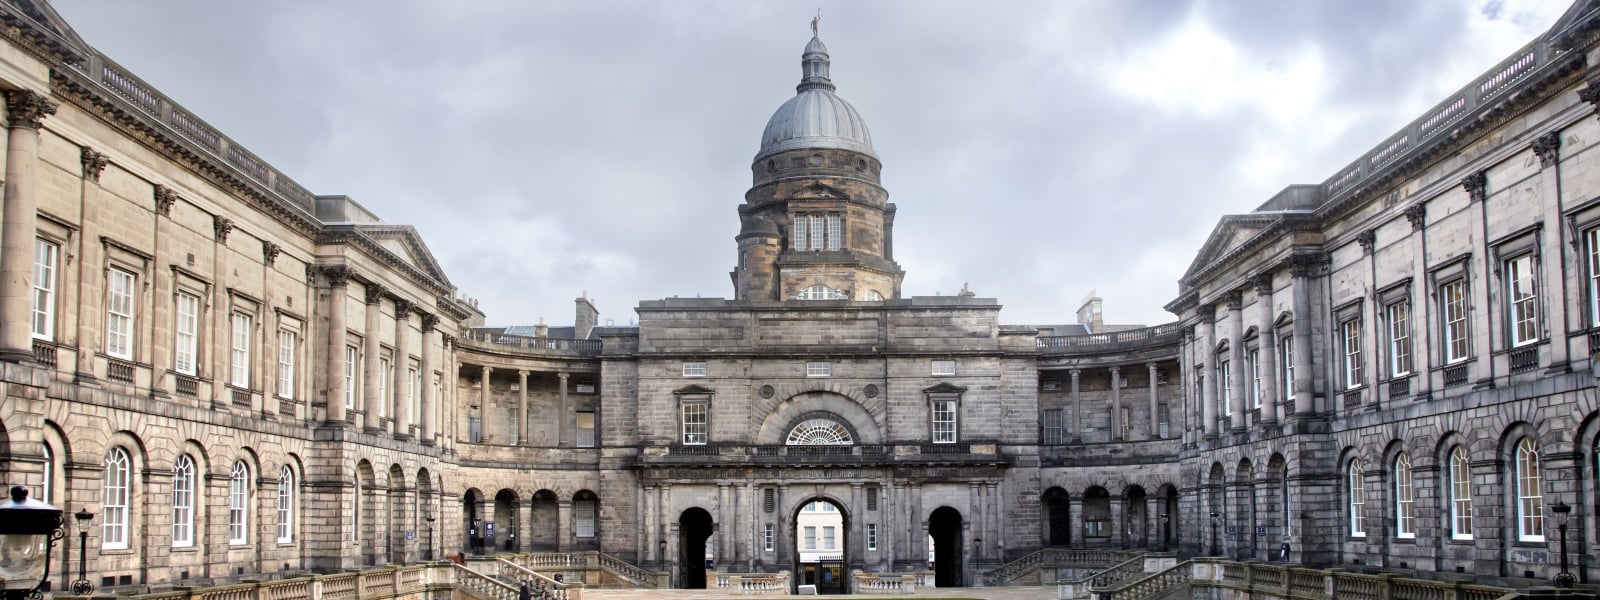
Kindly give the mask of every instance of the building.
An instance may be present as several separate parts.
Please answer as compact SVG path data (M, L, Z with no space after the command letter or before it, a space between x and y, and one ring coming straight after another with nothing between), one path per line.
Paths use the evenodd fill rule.
M974 296L904 297L893 248L895 215L863 117L835 92L827 49L815 36L804 48L798 90L768 121L739 214L732 298L641 301L636 327L603 326L593 300L577 297L573 326L496 327L453 285L412 228L388 223L348 196L314 195L88 45L43 1L0 0L6 51L0 58L7 130L0 279L1 475L64 509L97 511L87 541L98 584L163 587L365 567L479 552L603 552L626 573L666 573L673 587L707 586L707 554L718 572L800 572L807 505L838 509L838 562L848 572L903 573L930 570L939 586L1014 582L1027 558L1048 547L1137 548L1268 560L1287 542L1289 560L1512 579L1552 574L1547 504L1572 504L1581 576L1591 577L1600 433L1589 354L1600 308L1600 178L1590 166L1600 93L1587 86L1600 32L1600 3L1580 0L1554 28L1325 183L1290 187L1250 214L1225 216L1180 283L1175 324L1107 327L1091 294L1071 325L1005 325L998 300Z

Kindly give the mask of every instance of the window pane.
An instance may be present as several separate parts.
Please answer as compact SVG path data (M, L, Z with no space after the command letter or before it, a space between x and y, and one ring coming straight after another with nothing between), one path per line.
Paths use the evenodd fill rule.
M187 547L193 545L193 528L195 479L194 464L188 456L180 456L174 467L172 508L173 509L172 546Z
M40 339L51 340L53 335L54 309L58 252L58 246L41 239L36 239L34 260L32 335Z
M231 544L243 544L248 542L248 513L249 478L248 467L241 461L234 464L230 480L229 507L229 539Z
M703 402L685 402L682 407L682 431L684 444L705 444L707 440L708 427L707 416L707 404Z
M181 292L177 295L175 325L175 349L174 353L175 371L192 376L196 374L197 360L198 319L200 302L198 297L192 294Z
M1471 489L1471 474L1468 454L1464 447L1456 446L1451 454L1450 481L1452 537L1456 539L1471 539L1473 535L1473 523Z
M827 230L827 249L835 251L841 249L842 235L842 220L840 215L836 214L830 214L826 216Z
M1468 328L1466 298L1466 284L1463 278L1440 285L1441 307L1444 323L1444 351L1446 363L1458 362L1468 358Z
M1404 302L1391 304L1386 307L1389 338L1389 356L1390 376L1395 377L1407 375L1411 370L1411 348L1409 334L1408 311L1408 305Z
M280 330L278 334L278 371L277 394L283 398L290 399L294 398L295 364L295 350L297 334L292 331Z
M1536 266L1532 253L1509 260L1505 264L1505 275L1509 313L1510 339L1512 346L1518 346L1537 341L1540 336L1537 311L1537 287Z
M1363 367L1360 335L1361 323L1360 319L1350 319L1342 323L1344 381L1345 389L1352 389L1362 386Z
M120 448L114 448L106 455L102 495L102 534L101 541L102 549L126 549L128 545L128 537L130 460L128 454Z
M234 313L232 317L231 372L230 383L235 387L246 389L250 388L250 345L252 321L250 316L242 313Z
M134 319L134 274L114 268L108 271L107 284L106 353L117 358L132 359L132 339Z
M1516 465L1516 477L1518 500L1517 512L1518 536L1520 540L1531 541L1540 541L1544 540L1543 527L1543 509L1542 470L1538 450L1531 438L1524 438L1518 445Z

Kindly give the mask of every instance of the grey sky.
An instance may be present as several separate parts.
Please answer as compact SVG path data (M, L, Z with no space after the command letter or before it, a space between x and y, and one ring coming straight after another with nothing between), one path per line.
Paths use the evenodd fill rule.
M895 257L908 272L904 295L952 294L967 281L978 295L1000 299L1005 323L1069 323L1080 298L1094 288L1106 299L1107 321L1151 324L1173 320L1160 307L1176 294L1176 280L1222 213L1248 211L1289 183L1317 183L1548 28L1568 4L1558 0L936 2L680 2L366 1L56 0L54 4L85 40L318 194L349 194L389 222L415 224L462 293L479 299L492 324L571 323L572 299L587 289L607 320L629 324L636 301L673 296L730 297L738 205L750 183L749 164L768 116L795 91L809 20L820 3L838 93L861 112L871 129L897 215Z

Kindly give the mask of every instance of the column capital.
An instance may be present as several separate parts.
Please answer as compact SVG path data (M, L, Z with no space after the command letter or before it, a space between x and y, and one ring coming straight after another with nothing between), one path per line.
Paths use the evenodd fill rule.
M1069 370L1071 378L1075 379L1079 378L1081 373L1081 369L1075 368Z
M23 89L4 92L10 127L37 131L42 125L42 121L47 117L56 113L58 104L48 99L45 95L29 90Z
M1481 170L1470 174L1463 178L1461 182L1464 189L1468 192L1470 200L1474 202L1481 201L1486 199L1486 188L1487 182L1486 171Z
M1214 304L1201 304L1196 306L1196 316L1200 324L1212 324L1216 318Z
M520 378L526 378L530 371L523 369L519 369L517 372Z
M1404 214L1411 226L1413 231L1421 231L1425 225L1426 207L1426 202L1418 202L1404 209Z
M271 241L263 241L263 259L266 265L274 265L277 257L281 254L282 249L279 245Z
M438 321L438 316L430 313L420 313L422 329L424 333L434 331L436 328Z
M109 165L109 158L104 154L95 150L89 146L83 144L80 148L80 156L83 177L91 181L98 182L103 171Z
M1223 297L1225 306L1231 311L1237 311L1242 309L1243 293L1241 290L1232 290L1225 293Z
M179 198L179 195L173 190L161 184L155 184L153 191L154 202L157 213L161 215L170 217L170 210Z
M353 272L347 265L326 265L319 268L322 274L328 281L330 287L346 287Z
M1109 371L1114 375L1120 374L1120 366L1110 366Z
M1541 168L1547 168L1556 164L1559 160L1560 136L1558 132L1551 131L1536 138L1530 146L1540 160Z
M1376 236L1375 230L1370 229L1357 233L1356 240L1360 245L1364 254L1371 255L1375 246Z
M1152 373L1158 369L1158 365L1155 361L1145 363L1147 367Z
M1595 106L1598 112L1600 112L1600 87L1593 83L1578 91L1578 96L1581 100L1589 103Z
M410 314L414 307L412 302L403 298L394 298L393 300L395 307L395 316L396 320L409 320Z
M221 215L213 215L213 223L215 239L218 243L226 244L228 236L234 228L234 222L228 217Z
M383 286L373 283L368 283L365 287L365 300L367 305L377 305L381 303L382 298L386 295L387 291Z
M1273 277L1271 272L1263 272L1249 278L1248 282L1258 295L1270 295L1273 291Z
M563 382L567 381L570 375L569 373L565 372L560 372L557 374L559 380Z
M482 373L486 376L492 372L493 368L484 364L481 368Z
M1318 275L1323 267L1331 262L1325 253L1304 253L1290 255L1286 261L1292 276L1299 278L1309 277Z

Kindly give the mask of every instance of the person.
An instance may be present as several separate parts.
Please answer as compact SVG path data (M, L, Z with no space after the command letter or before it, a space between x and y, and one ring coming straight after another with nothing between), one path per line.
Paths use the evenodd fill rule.
M519 600L532 600L533 596L531 587L525 579L521 584L519 591Z
M1285 538L1280 544L1278 556L1279 561L1286 562L1289 560L1290 547L1288 538Z

